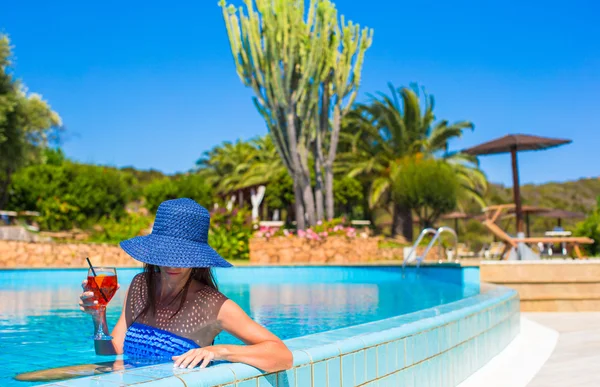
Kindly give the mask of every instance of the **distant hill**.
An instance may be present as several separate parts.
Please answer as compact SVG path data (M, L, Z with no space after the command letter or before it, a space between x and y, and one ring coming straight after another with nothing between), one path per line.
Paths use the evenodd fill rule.
M575 181L561 182L552 182L539 185L530 184L521 186L521 195L524 204L542 207L563 209L576 212L588 213L596 204L596 199L600 194L600 178L588 178ZM486 198L487 202L491 204L513 203L512 189L496 184L490 184Z

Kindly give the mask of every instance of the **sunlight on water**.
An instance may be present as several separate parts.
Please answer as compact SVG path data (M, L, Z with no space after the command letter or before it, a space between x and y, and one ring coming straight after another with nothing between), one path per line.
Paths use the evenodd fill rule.
M411 275L403 279L399 271L382 271L360 268L337 268L240 269L217 275L222 292L237 303L256 320L284 339L296 337L373 321L411 312L458 300L477 293L478 289ZM0 371L0 386L25 386L33 384L13 381L14 374L54 367L111 360L113 358L95 356L91 339L92 329L91 318L78 310L78 297L81 291L80 283L86 276L86 270L33 270L29 271L0 271L0 360L4 366ZM119 270L118 275L121 287L108 307L109 326L113 325L119 317L125 289L138 270ZM216 343L238 343L236 339L227 334L220 334Z

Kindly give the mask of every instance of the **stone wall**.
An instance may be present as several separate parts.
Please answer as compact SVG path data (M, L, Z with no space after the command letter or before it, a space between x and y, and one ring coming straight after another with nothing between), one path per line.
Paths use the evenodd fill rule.
M404 254L404 248L378 248L380 239L375 237L350 239L345 237L330 237L321 241L316 241L303 238L291 237L275 237L270 239L262 238L253 238L250 242L250 264L301 264L305 263L328 264L361 263L375 261L402 261ZM103 244L65 243L36 243L20 241L0 241L0 268L38 268L87 267L85 258L89 257L96 266L137 267L142 266L121 250L118 246ZM438 260L438 250L436 246L428 255L427 260ZM418 254L422 254L424 247L419 247Z
M54 243L34 243L18 241L0 241L0 268L42 268L51 267L55 268L68 267L88 267L85 258L88 256L95 266L138 267L142 265L130 257L117 246L104 244Z
M482 261L479 266L481 281L503 285L516 290L519 294L521 301L521 310L530 312L557 312L600 311L600 260L595 259L583 260L574 260L552 259L553 260L529 261Z
M317 241L304 238L290 237L283 237L261 238L255 237L250 240L250 262L254 264L287 264L310 263L329 263L333 264L348 263L356 263L386 260L402 260L404 256L404 248L378 248L380 238L375 237L361 238L331 237ZM431 250L425 260L439 260L439 252L437 247ZM417 252L421 255L425 247L418 247Z

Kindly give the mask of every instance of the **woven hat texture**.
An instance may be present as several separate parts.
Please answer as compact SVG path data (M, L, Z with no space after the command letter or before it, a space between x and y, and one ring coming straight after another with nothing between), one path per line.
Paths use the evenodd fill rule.
M128 255L141 262L160 266L189 268L198 267L231 267L232 265L224 259L212 248L208 244L208 235L210 224L210 214L206 209L191 199L181 198L162 202L157 211L152 231L149 235L136 237L121 242L120 246Z

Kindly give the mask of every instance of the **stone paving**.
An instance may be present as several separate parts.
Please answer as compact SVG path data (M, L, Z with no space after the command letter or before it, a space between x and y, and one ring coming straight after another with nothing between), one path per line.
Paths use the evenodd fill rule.
M577 387L595 387L600 386L600 312L580 312L578 313L522 313L523 316L540 324L559 332L558 342L551 356L530 383L527 387L550 387L554 386Z

